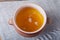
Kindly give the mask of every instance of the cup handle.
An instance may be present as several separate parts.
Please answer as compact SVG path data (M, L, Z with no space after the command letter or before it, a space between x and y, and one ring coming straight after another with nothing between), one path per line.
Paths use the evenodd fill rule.
M12 18L8 20L8 24L13 25L13 19Z

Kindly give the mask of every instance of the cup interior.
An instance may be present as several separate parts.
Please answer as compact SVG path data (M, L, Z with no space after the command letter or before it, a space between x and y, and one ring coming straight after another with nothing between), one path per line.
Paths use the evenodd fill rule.
M44 27L46 23L47 19L46 13L45 12L39 5L31 3L26 3L20 6L20 7L16 12L13 17L13 21L16 28L22 32L29 34L35 33L41 31ZM36 9L42 14L44 18L44 22L41 27L42 28L40 28L37 30L33 32L27 32L20 29L17 25L15 19L16 21L16 16L19 10L25 7L31 7Z

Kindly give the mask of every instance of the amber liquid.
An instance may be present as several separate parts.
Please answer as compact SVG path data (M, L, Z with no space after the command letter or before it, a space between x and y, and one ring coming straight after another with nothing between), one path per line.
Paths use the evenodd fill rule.
M38 30L40 27L41 29L42 24L43 26L44 19L43 15L36 9L31 7L27 7L23 8L17 13L16 18L16 23L18 27L24 31L28 32L32 32Z

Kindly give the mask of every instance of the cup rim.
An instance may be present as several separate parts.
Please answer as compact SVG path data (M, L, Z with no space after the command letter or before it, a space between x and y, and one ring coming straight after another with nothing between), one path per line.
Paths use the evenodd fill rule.
M47 20L47 16L45 12L40 6L33 3L26 3L22 5L21 5L19 9L18 8L15 14L14 13L13 20L14 24L17 29L24 33L31 34L36 33L40 31L44 28L45 25ZM33 7L37 9L43 16L44 18L44 22L41 27L42 28L40 28L37 30L32 32L28 32L23 30L18 27L15 21L15 20L18 10L19 10L23 7Z

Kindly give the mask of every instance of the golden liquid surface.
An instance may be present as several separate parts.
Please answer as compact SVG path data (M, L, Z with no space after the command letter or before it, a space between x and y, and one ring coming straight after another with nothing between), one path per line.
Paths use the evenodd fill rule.
M23 8L17 13L16 18L16 23L19 28L27 32L32 32L37 30L43 25L44 19L43 15L37 10L35 8L29 7L24 7L26 8Z

